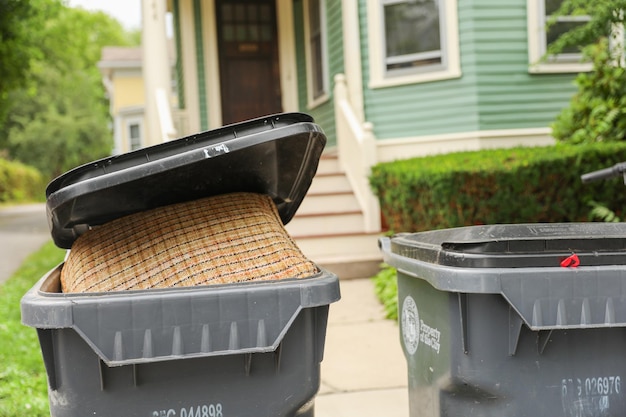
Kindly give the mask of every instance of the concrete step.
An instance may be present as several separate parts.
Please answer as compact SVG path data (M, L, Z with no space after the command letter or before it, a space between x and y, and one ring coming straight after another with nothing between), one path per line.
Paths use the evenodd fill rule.
M318 174L314 178L308 192L310 194L322 194L347 192L352 193L352 190L349 182L346 176L340 173L328 174Z
M342 279L371 277L378 272L383 258L378 248L379 233L364 233L364 218L358 202L345 175L341 172L336 154L324 154L320 159L317 173L306 196L293 219L286 227L289 233L306 256L322 267L336 274Z
M320 174L336 174L341 172L341 171L338 159L336 156L328 155L324 155L320 158L317 173Z
M363 214L359 211L349 211L343 212L340 211L336 212L329 212L321 214L301 215L297 215L285 226L289 234L295 238L310 236L317 236L327 234L359 233L363 231L364 225Z
M361 211L357 200L353 193L349 192L341 192L339 193L314 194L310 193L306 195L297 212L296 216L304 216L314 214L321 214L329 212L350 212Z
M296 243L305 255L319 265L335 273L341 278L356 278L371 277L377 273L382 262L382 255L378 247L378 240L381 235L377 233L369 234L361 233L353 234L340 234L321 236L314 236L295 238Z
M344 261L348 258L353 259L383 259L378 246L378 240L381 235L377 233L370 234L366 233L355 233L353 234L340 234L321 236L322 235L314 236L295 238L296 243L305 255L314 261L327 263Z

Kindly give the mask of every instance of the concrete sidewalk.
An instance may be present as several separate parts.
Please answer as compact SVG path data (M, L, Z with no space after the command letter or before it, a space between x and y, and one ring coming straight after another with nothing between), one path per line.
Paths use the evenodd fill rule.
M369 279L341 280L341 301L331 304L326 339L324 359L321 365L321 387L315 401L315 417L408 417L407 364L400 345L398 325L393 321L384 319L383 308L374 295L373 282Z
M46 219L45 204L32 204L30 205L23 205L0 208L0 284L10 277L21 264L27 256L39 248L51 238Z

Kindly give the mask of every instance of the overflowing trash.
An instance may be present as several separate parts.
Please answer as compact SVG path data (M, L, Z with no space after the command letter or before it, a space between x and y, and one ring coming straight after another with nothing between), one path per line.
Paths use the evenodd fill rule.
M137 290L174 287L311 277L319 271L316 265L305 257L285 230L275 205L269 196L251 193L230 193L148 210L120 218L88 231L76 240L61 272L62 292L100 292L126 290Z

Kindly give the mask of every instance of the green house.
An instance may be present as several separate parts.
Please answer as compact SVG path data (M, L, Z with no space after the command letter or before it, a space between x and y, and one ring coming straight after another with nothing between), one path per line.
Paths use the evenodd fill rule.
M558 32L585 18L563 18L546 34L545 21L561 2L557 0L245 0L142 0L143 22L144 73L147 93L146 115L148 135L158 141L207 129L267 114L296 111L310 113L326 132L329 141L315 181L296 218L287 227L306 254L318 262L329 265L377 263L380 258L376 241L381 229L380 209L368 186L367 174L374 163L436 153L524 145L534 146L552 144L549 125L575 92L573 80L577 72L589 70L576 53L567 53L540 61L548 44ZM166 24L170 20L177 59L172 75L165 60ZM172 79L176 87L177 103L166 111L158 104L161 90L172 88ZM163 126L173 126L166 135Z

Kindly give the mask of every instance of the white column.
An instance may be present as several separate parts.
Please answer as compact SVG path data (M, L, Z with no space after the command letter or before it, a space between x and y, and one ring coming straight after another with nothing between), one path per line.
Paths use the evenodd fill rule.
M166 9L166 0L142 0L142 27L143 73L145 92L146 145L151 145L159 143L171 138L175 135L171 118L170 98L171 94L170 60L169 61L165 21ZM167 103L159 104L159 100L163 101L164 96Z
M363 102L363 87L361 65L361 47L358 11L358 2L353 0L342 0L342 7L343 26L344 40L344 61L345 71L348 93L348 99L353 110L360 122L365 122Z

